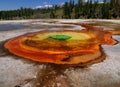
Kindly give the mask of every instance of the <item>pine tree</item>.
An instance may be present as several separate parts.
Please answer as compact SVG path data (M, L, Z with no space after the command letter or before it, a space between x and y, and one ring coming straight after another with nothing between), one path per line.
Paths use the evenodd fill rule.
M74 0L70 0L69 5L70 12L73 12L74 4Z
M110 7L107 7L107 3L106 0L104 0L104 4L103 2L101 10L102 12L101 11L102 14L102 18L104 19L108 19L109 17L109 9L108 8Z
M83 9L84 9L83 6L83 0L78 0L78 5L75 7L77 7L76 11L78 8L78 14L77 12L78 16L83 16L84 15L83 12L84 14Z
M70 11L68 2L65 2L64 6L63 7L63 18L67 18L67 19L71 18L70 12L71 13Z
M80 17L79 10L79 9L78 5L75 5L75 12L74 10L75 13L74 18L77 19Z
M120 13L120 0L115 0L115 17L118 18L120 17L119 15Z
M93 18L98 18L99 16L98 17L99 14L99 10L100 12L99 7L98 0L96 0L98 1L94 0L93 8L93 12L94 12Z
M52 9L50 13L50 18L55 18L56 17L54 12L53 11Z

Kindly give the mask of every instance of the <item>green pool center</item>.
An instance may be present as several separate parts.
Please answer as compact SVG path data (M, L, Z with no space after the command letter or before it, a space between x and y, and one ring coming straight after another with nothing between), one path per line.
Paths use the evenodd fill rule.
M66 35L52 35L47 37L55 40L67 40L73 37Z

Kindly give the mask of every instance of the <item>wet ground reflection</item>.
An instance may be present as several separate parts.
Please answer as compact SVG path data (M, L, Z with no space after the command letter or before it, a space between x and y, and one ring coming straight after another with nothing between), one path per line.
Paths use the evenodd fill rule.
M48 23L39 22L37 23L12 23L0 24L0 31L5 31L12 30L25 29L41 29L39 30L44 29L49 29L47 30L53 29L57 29L62 28L60 29L64 28L68 29L66 28L74 28L75 26L66 25L62 25L58 24Z
M26 26L22 24L0 24L0 31L13 30L26 28L28 26Z

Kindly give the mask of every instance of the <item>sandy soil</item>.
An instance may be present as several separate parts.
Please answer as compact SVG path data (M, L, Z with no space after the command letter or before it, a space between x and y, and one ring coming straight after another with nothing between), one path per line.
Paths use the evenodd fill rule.
M117 27L117 29L119 28L120 30L119 23L120 25L120 20L91 20L80 20L82 19L76 20L57 20L53 19L55 20L24 20L4 21L0 21L0 24L5 24L10 23L14 24L15 23L21 23L25 25L30 25L30 29L29 28L25 29L5 31L0 31L0 87L14 87L19 84L22 84L21 87L34 87L31 82L28 81L28 80L35 79L37 75L37 73L41 71L48 66L47 64L43 64L34 62L30 60L24 59L11 54L8 52L3 48L3 43L4 45L5 41L11 38L27 33L45 30L51 29L49 30L56 29L82 29L82 27L73 25L69 25L59 24L60 22L73 23L96 23L96 26L103 27L103 28L112 29ZM119 57L120 51L120 45L118 42L118 44L111 46L106 45L102 45L103 50L104 50L107 55L106 60L100 63L94 64L85 68L75 67L77 68L73 67L68 68L64 71L64 75L69 79L69 83L73 86L71 87L120 87L120 55ZM113 38L114 38L118 41L120 41L120 36L118 35L114 35ZM112 24L116 25L114 27L108 26L103 23L103 22ZM55 87L63 87L61 83L60 85L58 82L57 86L52 86ZM40 26L45 26L41 28L39 29L38 27ZM39 26L36 28L37 27L32 27L31 29L31 26ZM29 82L24 83L26 80ZM68 26L66 27L60 27L62 26ZM62 77L58 77L60 78L64 78L64 76ZM54 23L49 23L52 21ZM56 28L56 24L57 22L57 26ZM67 86L66 86L64 87L69 87Z

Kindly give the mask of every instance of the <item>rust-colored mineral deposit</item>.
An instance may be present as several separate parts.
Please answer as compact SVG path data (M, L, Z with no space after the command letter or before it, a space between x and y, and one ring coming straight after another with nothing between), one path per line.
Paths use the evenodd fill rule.
M52 31L54 30L48 31L36 32L27 34L20 36L14 38L5 43L5 48L6 48L12 53L21 57L30 59L35 61L47 63L61 64L70 65L80 66L84 66L95 63L99 62L105 59L105 55L100 46L102 44L112 45L116 43L116 41L110 37L114 34L119 34L115 31L110 31L104 30L100 28L95 27L88 24L80 24L80 26L82 26L86 28L87 29L79 30L60 30Z

